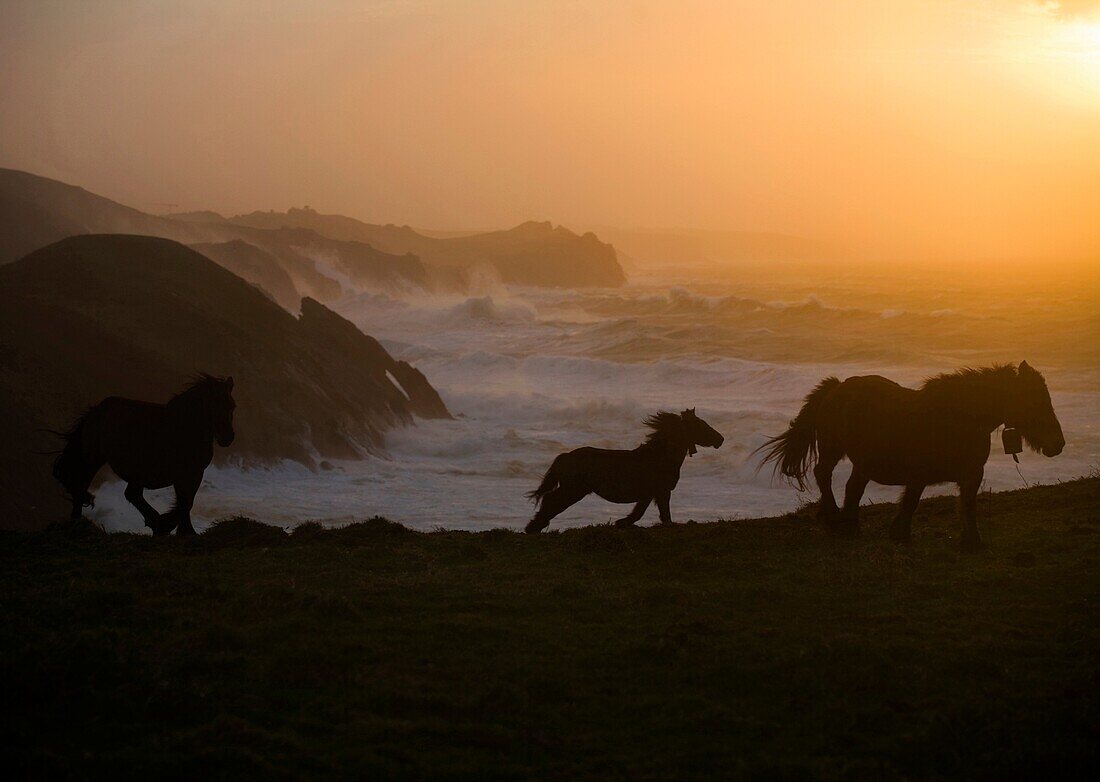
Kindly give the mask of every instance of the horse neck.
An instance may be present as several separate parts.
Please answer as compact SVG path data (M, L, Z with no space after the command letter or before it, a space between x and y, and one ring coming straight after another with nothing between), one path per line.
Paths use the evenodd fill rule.
M686 458L689 449L686 444L677 443L678 438L666 433L660 433L639 447L643 450L649 450L658 455L662 459L678 467L682 465Z
M173 418L186 435L192 435L201 440L212 440L214 434L213 427L202 399L199 395L189 392L185 392L170 400L166 406L169 416Z
M1007 373L1000 371L990 371L966 376L950 377L935 381L924 389L939 407L950 410L978 423L990 432L1005 422L1009 386Z

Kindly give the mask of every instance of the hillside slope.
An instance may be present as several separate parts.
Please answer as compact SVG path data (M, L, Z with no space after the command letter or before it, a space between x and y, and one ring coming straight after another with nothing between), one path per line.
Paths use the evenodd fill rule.
M315 458L357 458L365 451L383 447L385 430L409 423L413 414L447 415L445 406L428 383L411 382L405 390L394 381L402 367L374 340L316 302L309 301L298 320L251 285L194 251L166 239L134 236L92 235L68 238L0 268L0 409L36 427L63 429L85 407L110 394L164 402L196 371L235 376L238 438L230 451L218 451L219 456L264 461L287 457L311 465ZM1 477L0 519L9 519L17 508L34 510L38 519L56 512L56 498L21 490L24 483L48 470L49 457L33 455L57 443L41 434L3 441L4 458L19 469Z
M893 506L868 506L864 537L853 542L829 537L805 514L781 518L621 530L603 526L530 537L508 531L413 533L379 519L329 532L308 524L291 534L245 520L228 521L191 540L100 534L87 526L30 535L6 534L0 547L0 713L7 728L0 736L7 769L21 779L127 775L144 778L507 779L1094 779L1099 766L1100 648L1100 478L979 497L990 550L965 557L954 546L956 500L944 496L922 502L914 544L900 548L885 537Z
M298 309L301 297L290 275L273 254L239 239L225 242L198 243L190 245L192 249L209 258L236 275L256 285L282 307L292 312Z

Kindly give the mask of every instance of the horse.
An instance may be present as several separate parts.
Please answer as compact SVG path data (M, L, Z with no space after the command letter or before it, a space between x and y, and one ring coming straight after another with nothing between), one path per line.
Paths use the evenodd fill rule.
M999 426L1018 430L1031 449L1051 458L1061 453L1066 443L1043 376L1024 361L1018 367L1003 365L945 373L927 379L918 389L909 389L878 375L851 377L842 382L835 377L824 378L805 399L802 408L784 433L769 439L756 452L765 451L762 464L773 463L775 469L803 490L810 466L821 494L817 516L830 530L850 537L859 533L859 504L868 482L904 487L899 508L890 528L891 538L902 543L911 539L911 520L925 487L952 481L960 491L960 513L963 529L959 544L964 551L978 551L983 545L977 525L977 497L990 451L990 435ZM843 508L838 509L832 490L832 472L844 456L852 462L852 473L846 485Z
M154 535L165 535L177 528L180 535L195 535L190 512L205 469L213 459L213 441L224 448L231 445L235 436L232 419L236 405L232 395L233 379L200 374L182 391L163 405L119 397L106 397L78 418L67 432L60 433L66 444L53 465L53 474L66 490L72 503L71 518L80 519L83 506L94 506L94 496L87 490L96 474L105 463L126 483L125 498L139 510ZM175 502L171 511L161 516L145 499L144 490L174 486Z
M685 457L697 454L696 446L720 448L724 441L723 436L697 416L694 408L678 414L662 411L645 419L644 425L652 430L643 443L632 450L614 450L584 447L560 455L555 458L538 488L526 495L536 504L537 512L525 529L525 533L536 533L545 529L553 518L592 492L613 503L635 503L633 510L626 516L616 521L616 526L631 526L643 516L652 501L656 501L662 523L672 524L669 503L672 490L676 487Z

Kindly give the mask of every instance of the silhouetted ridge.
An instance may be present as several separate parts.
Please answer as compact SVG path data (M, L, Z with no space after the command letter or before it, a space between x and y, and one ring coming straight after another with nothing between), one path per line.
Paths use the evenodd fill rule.
M69 236L93 233L123 233L163 237L187 244L217 245L240 240L267 253L271 258L260 261L255 255L246 259L239 249L209 250L211 258L268 292L291 311L296 311L299 296L309 295L327 302L339 297L343 291L337 277L344 276L357 283L387 288L425 285L428 277L418 259L401 254L395 256L356 242L334 240L307 229L266 230L233 224L214 212L200 212L164 217L149 215L79 188L19 171L0 169L0 264L10 262L42 246ZM290 295L283 275L289 277L295 291ZM282 269L282 275L272 269L272 263Z
M339 277L345 276L357 284L385 288L412 286L451 290L467 290L471 277L486 267L506 283L556 286L621 285L625 279L614 248L590 233L580 236L563 227L544 222L527 222L510 230L446 237L427 237L406 226L372 225L341 215L321 215L311 209L292 209L287 212L259 212L228 218L209 210L154 216L120 204L77 187L19 171L0 168L0 264L10 262L39 247L68 236L90 233L130 233L168 238L187 244L220 244L238 239L268 252L292 279L298 295L307 295L327 302L342 295ZM271 290L269 276L245 277L282 302L285 297Z

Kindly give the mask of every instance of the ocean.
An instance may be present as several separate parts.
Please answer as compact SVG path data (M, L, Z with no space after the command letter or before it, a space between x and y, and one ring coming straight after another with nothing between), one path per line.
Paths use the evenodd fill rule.
M454 421L425 421L387 434L385 453L315 471L291 462L268 467L219 466L208 469L192 515L199 530L220 517L241 514L289 527L311 519L334 524L380 515L416 529L521 529L533 512L524 494L534 488L556 454L582 445L632 449L645 435L641 420L655 411L692 408L727 438L721 450L703 449L686 461L671 506L676 522L780 515L816 498L816 491L800 493L759 466L751 451L787 426L807 392L823 377L881 374L910 386L939 371L1026 359L1045 374L1068 444L1054 460L1025 450L1018 469L996 441L986 471L986 488L998 490L1065 480L1095 472L1100 464L1100 299L1094 278L985 267L968 272L927 266L883 271L880 267L758 263L734 266L634 265L624 288L572 290L520 288L485 280L468 296L350 290L330 306L382 342L391 353L422 370L456 416ZM93 517L109 530L144 530L116 480L99 488ZM605 523L630 509L591 496L555 519L550 529ZM864 502L893 501L899 489L870 485ZM168 508L171 490L148 493L154 506ZM840 492L849 468L842 462L833 479ZM954 486L937 486L926 494L953 492ZM641 523L656 523L655 507Z

